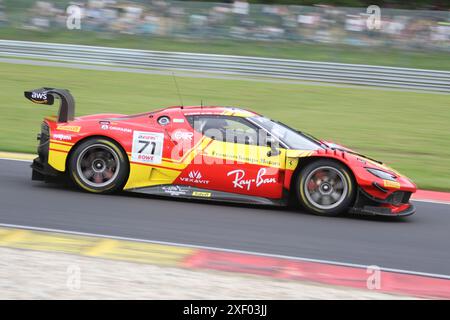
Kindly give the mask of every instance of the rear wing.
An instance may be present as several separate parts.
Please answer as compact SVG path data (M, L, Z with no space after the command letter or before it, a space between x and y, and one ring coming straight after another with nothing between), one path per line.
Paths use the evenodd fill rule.
M24 92L24 96L31 101L38 104L53 105L55 99L60 99L60 104L59 109L57 117L57 122L66 122L74 120L75 101L69 90L62 89L48 88L44 87L42 88L26 91Z

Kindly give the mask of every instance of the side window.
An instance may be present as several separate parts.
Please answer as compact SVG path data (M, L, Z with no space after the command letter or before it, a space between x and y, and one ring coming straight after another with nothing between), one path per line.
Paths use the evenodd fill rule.
M258 131L256 126L241 117L207 115L206 115L187 116L189 122L194 129L195 130L212 139L220 141L243 144L258 145Z

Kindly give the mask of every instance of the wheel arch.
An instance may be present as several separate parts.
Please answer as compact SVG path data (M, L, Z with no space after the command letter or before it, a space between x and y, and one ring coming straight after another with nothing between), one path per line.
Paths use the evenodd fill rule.
M357 186L357 182L356 177L354 172L349 165L345 162L337 158L324 156L313 155L313 156L298 158L299 160L293 174L292 173L291 179L289 185L289 197L291 201L295 194L295 184L298 177L302 169L302 168L315 161L324 160L329 160L338 163L346 168L350 172L350 177L353 181L355 186Z
M108 136L102 135L90 135L92 136L88 136L84 137L75 143L71 148L66 158L65 169L66 167L66 172L68 171L69 165L70 160L73 153L77 148L78 146L87 141L91 139L105 139L116 144L120 149L125 157L125 158L128 163L128 165L130 165L129 160L127 153L125 149L120 142L115 139Z

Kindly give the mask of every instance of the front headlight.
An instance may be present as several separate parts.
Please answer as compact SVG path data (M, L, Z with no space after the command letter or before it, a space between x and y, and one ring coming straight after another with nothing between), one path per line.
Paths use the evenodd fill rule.
M366 170L377 177L385 180L396 181L396 176L387 172L378 169L370 168L366 168Z

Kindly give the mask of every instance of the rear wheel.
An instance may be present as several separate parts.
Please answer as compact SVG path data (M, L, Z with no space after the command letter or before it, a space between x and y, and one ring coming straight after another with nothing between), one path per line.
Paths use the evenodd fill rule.
M110 193L121 190L125 184L128 177L129 169L128 161L125 157L124 153L117 144L109 140L102 138L93 138L81 143L74 151L71 156L69 162L69 172L72 179L78 187L90 192L101 193Z
M355 184L351 174L347 168L341 164L335 161L326 159L321 159L311 163L301 170L296 182L296 193L301 204L309 211L318 215L331 216L335 216L347 211L352 203L355 195Z

